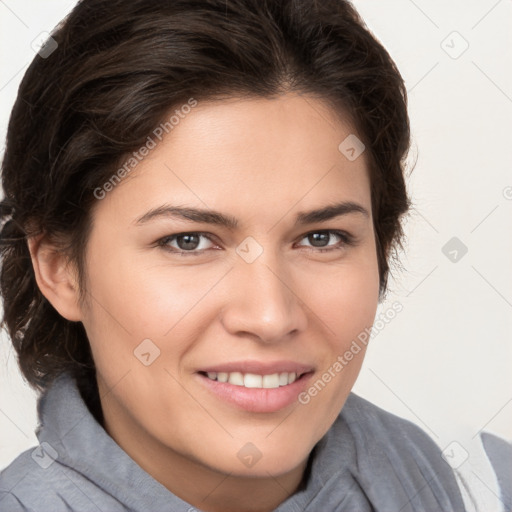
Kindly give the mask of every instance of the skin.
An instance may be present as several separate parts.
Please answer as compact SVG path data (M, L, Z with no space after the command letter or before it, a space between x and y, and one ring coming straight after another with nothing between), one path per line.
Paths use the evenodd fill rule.
M196 373L203 366L238 360L290 360L311 364L315 369L312 384L346 351L359 333L372 326L378 303L379 277L371 208L370 183L365 154L350 162L337 147L353 130L319 99L290 93L271 99L236 99L199 103L125 179L94 206L94 224L86 255L87 304L79 304L75 271L43 238L29 240L38 286L62 316L70 320L84 322L96 365L106 432L148 473L175 494L196 507L209 512L271 511L298 489L311 450L333 424L357 378L365 353L364 348L306 405L297 402L274 413L251 413L224 402L205 387ZM239 220L237 229L173 218L161 218L137 226L134 220L163 203L216 210ZM308 225L295 224L295 215L341 201L353 201L367 209L369 217L356 212ZM156 242L171 234L208 232L213 238L200 237L192 250L181 238L166 242L172 251L189 250L188 256L167 251ZM235 251L249 235L260 245L264 252L250 265ZM147 367L133 353L142 340L150 338L161 354ZM263 455L251 468L242 464L236 453L250 441ZM320 244L306 235L324 230L341 230L352 235L357 243L346 246L334 232Z

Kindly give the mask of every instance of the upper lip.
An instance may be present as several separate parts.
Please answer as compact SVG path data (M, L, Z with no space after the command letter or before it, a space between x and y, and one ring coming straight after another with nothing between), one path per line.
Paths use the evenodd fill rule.
M267 375L286 372L291 373L293 372L299 375L310 372L314 370L313 366L292 361L280 360L282 361L263 362L252 360L248 360L244 361L236 361L218 364L202 368L198 371L207 372L217 372L230 373L235 372L259 374L260 375Z

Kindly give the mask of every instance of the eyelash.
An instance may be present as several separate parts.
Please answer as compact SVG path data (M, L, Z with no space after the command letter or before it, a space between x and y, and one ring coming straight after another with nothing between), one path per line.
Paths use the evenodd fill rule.
M157 244L165 251L182 256L199 256L209 249L204 249L200 251L194 250L186 251L173 248L170 248L167 244L181 236L190 235L196 235L203 236L213 243L215 243L210 235L204 232L184 232L166 236L157 241ZM324 253L342 249L348 246L355 246L355 239L353 236L346 232L338 230L318 230L309 232L303 235L301 240L311 235L321 233L333 234L339 236L341 240L338 245L328 248L309 246L313 251Z

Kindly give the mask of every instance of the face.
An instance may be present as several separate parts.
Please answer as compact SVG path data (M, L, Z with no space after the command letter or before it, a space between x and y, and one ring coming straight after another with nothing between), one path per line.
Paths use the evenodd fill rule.
M96 364L106 429L141 466L161 471L171 457L184 467L198 467L239 476L281 475L300 466L338 415L360 371L364 349L340 370L335 364L360 333L373 324L378 302L379 279L371 207L370 182L364 154L351 161L337 148L353 131L323 103L311 97L289 94L277 98L198 103L140 163L94 207L92 232L86 255L88 307L81 312ZM344 203L346 207L330 212L324 209ZM331 379L321 376L330 369Z

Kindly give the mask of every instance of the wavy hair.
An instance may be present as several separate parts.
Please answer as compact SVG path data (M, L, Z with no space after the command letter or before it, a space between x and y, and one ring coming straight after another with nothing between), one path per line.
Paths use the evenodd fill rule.
M291 91L324 99L344 119L349 120L366 147L379 272L381 299L386 292L390 261L403 246L402 217L410 207L404 179L405 161L410 145L406 87L390 55L368 29L352 5L344 0L82 0L51 34L58 46L49 56L36 55L23 77L9 122L1 175L4 197L0 204L1 244L0 288L4 312L2 323L11 338L22 374L33 388L42 392L64 370L73 373L84 396L95 397L95 368L83 323L69 321L58 314L37 286L26 238L42 232L62 249L77 268L82 299L85 280L85 250L91 229L91 215L96 199L94 190L106 182L125 157L141 146L174 107L182 105L191 97L201 100L235 97L271 97Z

